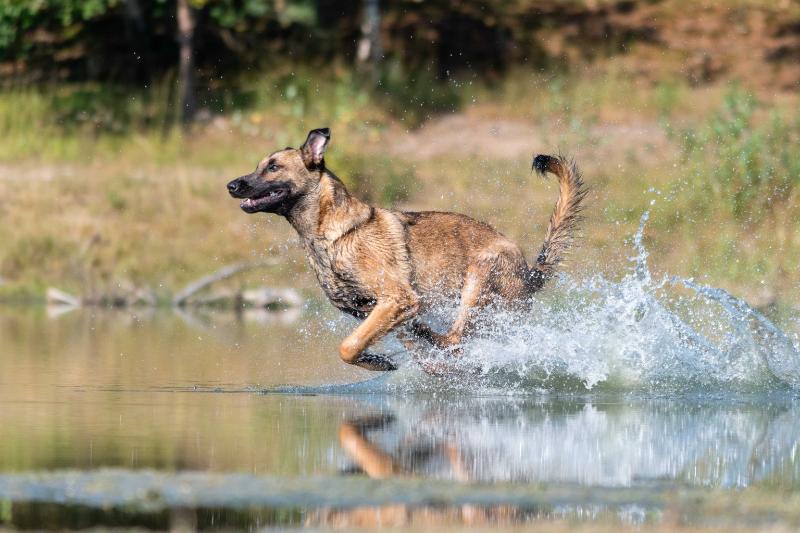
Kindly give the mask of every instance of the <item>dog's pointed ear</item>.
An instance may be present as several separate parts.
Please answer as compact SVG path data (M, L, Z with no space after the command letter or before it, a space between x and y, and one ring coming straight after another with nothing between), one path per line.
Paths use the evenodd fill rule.
M310 131L306 140L300 149L303 160L307 168L312 169L319 169L324 167L324 153L330 139L330 128L318 128Z

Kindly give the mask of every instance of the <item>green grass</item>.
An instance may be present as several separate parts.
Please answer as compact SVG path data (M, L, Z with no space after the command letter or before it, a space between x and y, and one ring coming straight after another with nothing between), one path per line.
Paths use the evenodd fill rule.
M754 95L740 88L734 87L726 95L723 103L704 124L683 129L679 134L684 160L693 173L703 177L700 186L692 187L691 196L698 208L705 210L713 209L714 205L722 204L738 221L755 224L797 198L797 190L800 186L800 153L796 148L800 142L800 112L759 104ZM756 114L760 107L765 116L758 122Z

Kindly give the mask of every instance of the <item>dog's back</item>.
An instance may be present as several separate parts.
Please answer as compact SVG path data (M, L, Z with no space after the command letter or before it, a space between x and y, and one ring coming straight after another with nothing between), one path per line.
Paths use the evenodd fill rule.
M519 247L487 224L461 214L445 212L406 212L397 214L407 228L407 243L414 274L414 286L423 302L430 305L441 299L458 297L464 287L467 272L471 266L496 259L497 266L492 273L492 291L498 297L509 301L524 298L529 292L526 282L528 267L523 254Z

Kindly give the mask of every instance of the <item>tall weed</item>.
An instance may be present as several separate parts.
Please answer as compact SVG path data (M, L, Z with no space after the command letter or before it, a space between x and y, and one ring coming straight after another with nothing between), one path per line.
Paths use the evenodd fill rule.
M714 112L705 124L683 130L681 137L683 158L697 178L691 189L698 204L708 208L710 202L725 206L736 219L742 221L759 222L777 206L785 203L800 185L800 152L797 148L800 138L800 114L788 115L775 108L759 117L759 103L751 93L737 87L727 93L720 108Z

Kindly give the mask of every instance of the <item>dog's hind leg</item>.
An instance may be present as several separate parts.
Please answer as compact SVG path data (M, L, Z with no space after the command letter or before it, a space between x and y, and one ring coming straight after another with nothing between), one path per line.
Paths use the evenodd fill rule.
M411 331L418 336L430 342L440 348L448 348L460 343L464 335L469 333L474 317L478 310L486 304L487 281L492 269L485 262L479 262L468 268L461 294L460 303L455 320L448 332L444 334L439 334L431 330L428 326L417 321L411 322Z
M444 334L439 334L433 331L430 327L415 320L409 324L411 332L439 348L448 350L454 356L460 355L461 351L459 346L463 337L471 331L475 316L479 310L486 302L485 294L488 287L487 275L491 271L486 269L485 265L477 264L469 268L462 288L459 308L453 324L448 332ZM426 373L433 375L443 376L455 370L446 360L427 360L423 357L419 358L415 354L414 358Z
M417 298L409 296L409 298L401 302L389 299L378 302L366 319L340 344L340 356L343 361L369 370L380 371L395 370L396 366L391 360L384 356L367 352L366 348L384 336L401 323L415 315L418 309Z
M461 291L460 303L456 318L449 331L444 334L437 334L427 326L416 321L411 323L411 330L418 336L441 348L448 348L460 344L464 336L469 335L473 329L476 316L481 309L491 303L493 298L500 298L504 300L513 300L519 298L525 292L525 277L527 270L524 259L511 248L499 244L495 249L484 252L468 267Z

